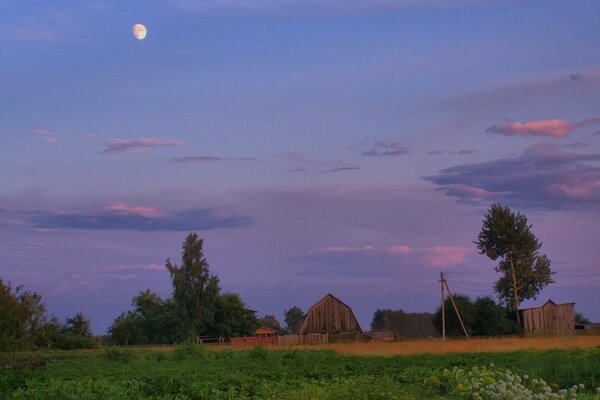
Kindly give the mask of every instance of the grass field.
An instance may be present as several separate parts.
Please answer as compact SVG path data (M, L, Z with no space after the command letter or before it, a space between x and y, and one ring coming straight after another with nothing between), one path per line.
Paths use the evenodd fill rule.
M436 342L418 341L390 343L331 345L305 348L269 349L259 348L236 350L224 347L207 348L193 345L183 345L172 348L109 348L89 351L53 352L34 352L0 355L0 399L180 399L440 399L493 399L542 399L561 398L557 393L563 388L562 398L573 398L573 385L583 384L583 389L577 388L576 399L600 399L595 388L600 386L600 337L573 337L568 338L508 339ZM528 391L535 391L537 397L530 396Z

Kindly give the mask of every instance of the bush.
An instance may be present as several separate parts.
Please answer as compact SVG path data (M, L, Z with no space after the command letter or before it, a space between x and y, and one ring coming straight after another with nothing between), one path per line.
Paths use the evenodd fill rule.
M106 360L113 361L125 362L125 363L129 362L135 358L135 354L132 349L120 348L115 346L111 346L105 348L103 352L103 356Z
M212 358L212 353L205 346L190 342L186 342L175 346L175 348L172 353L173 359L178 360L206 359Z

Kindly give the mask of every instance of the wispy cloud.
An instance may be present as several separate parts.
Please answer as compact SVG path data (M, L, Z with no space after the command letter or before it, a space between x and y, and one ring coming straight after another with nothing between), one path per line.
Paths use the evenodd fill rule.
M106 205L103 210L119 215L132 215L151 218L154 217L159 217L163 215L158 209L150 207L138 206L132 206L122 202Z
M176 157L171 159L172 162L183 163L201 163L208 162L231 161L256 161L256 158L252 157L226 157L216 156L198 155L193 156L186 156Z
M21 217L34 228L49 229L115 230L146 231L196 231L224 228L235 228L248 226L252 224L252 220L249 216L231 215L224 215L211 208L196 208L168 211L160 211L156 208L140 206L132 206L125 203L117 203L93 209L82 209L56 212L50 211L20 212Z
M474 249L460 246L437 246L417 248L404 244L388 246L365 245L361 246L347 246L337 245L311 251L307 254L296 259L297 261L306 262L341 268L340 272L344 273L349 268L354 275L364 274L366 276L379 273L395 274L393 270L404 269L410 269L416 272L424 268L451 268L462 264L469 255L474 254Z
M359 154L362 156L389 157L394 157L408 154L409 150L408 146L398 142L391 142L377 141L369 146L366 150L364 150Z
M600 154L582 154L565 151L563 147L547 143L542 143L524 150L520 156L481 163L460 165L442 170L438 175L423 178L436 184L441 191L462 201L472 202L484 198L487 203L491 200L500 201L526 208L554 209L595 208L600 207Z
M35 138L39 139L56 143L60 141L59 140L57 136L52 132L44 130L34 130L31 135Z
M180 141L166 140L148 138L138 139L121 139L116 138L107 140L105 147L101 154L115 153L133 151L143 152L144 151L151 148L160 147L177 146L184 143Z
M537 120L525 122L513 122L498 126L492 126L487 129L486 132L495 133L512 136L549 136L559 138L564 138L577 128L577 125L569 122L556 119L550 120Z

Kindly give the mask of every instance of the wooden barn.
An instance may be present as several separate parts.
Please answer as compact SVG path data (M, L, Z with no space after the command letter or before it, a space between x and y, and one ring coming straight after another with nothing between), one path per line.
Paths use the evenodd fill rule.
M328 294L320 300L308 310L307 314L303 318L303 322L299 332L302 335L314 333L361 333L362 330L351 308L347 305L331 294Z
M545 304L539 307L523 309L519 310L525 334L548 333L567 333L575 330L575 320L574 303L555 304L552 300L548 300Z

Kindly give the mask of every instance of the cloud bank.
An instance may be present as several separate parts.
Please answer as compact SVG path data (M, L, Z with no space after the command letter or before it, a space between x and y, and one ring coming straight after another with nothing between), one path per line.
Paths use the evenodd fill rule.
M204 230L247 227L252 224L252 220L249 216L237 215L229 216L218 213L216 209L204 208L194 208L171 211L160 211L153 207L131 206L125 203L116 203L94 210L80 210L61 212L42 211L30 212L21 212L22 218L35 229L71 229L94 230L122 230L150 232L155 231L200 231Z
M442 170L436 175L423 178L437 185L439 190L449 196L456 197L460 201L475 202L483 198L487 201L500 201L525 208L550 209L564 209L597 208L600 204L600 154L582 154L565 151L563 147L545 143L541 143L524 150L521 155L511 158L504 158L488 162L460 165Z

